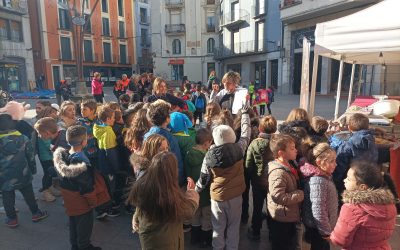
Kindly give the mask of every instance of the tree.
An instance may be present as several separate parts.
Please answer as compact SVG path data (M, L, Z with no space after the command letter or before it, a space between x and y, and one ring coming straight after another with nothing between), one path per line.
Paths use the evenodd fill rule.
M84 81L83 70L83 53L84 35L88 28L88 24L89 24L92 16L97 7L100 0L96 0L93 6L90 10L90 13L88 14L85 13L85 4L86 0L66 0L66 6L67 4L70 25L72 28L72 36L74 47L74 53L76 61L76 70L78 78L78 81Z

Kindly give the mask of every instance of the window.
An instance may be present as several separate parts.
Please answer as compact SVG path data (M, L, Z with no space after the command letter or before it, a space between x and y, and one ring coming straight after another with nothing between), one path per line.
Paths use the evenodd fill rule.
M9 38L8 33L9 35L8 28L8 21L5 19L0 18L0 39L3 40L8 40Z
M110 36L110 35L109 19L108 18L104 18L103 16L102 20L102 24L103 34L105 36Z
M102 12L107 13L108 13L108 0L101 0L102 8Z
M172 70L171 74L172 80L173 80L177 81L182 80L183 76L183 65L172 65Z
M265 47L264 40L264 22L258 22L257 21L255 29L256 28L255 32L256 38L255 36L256 45L255 50L258 51L264 51Z
M215 63L207 63L207 76L209 76L211 72L211 71L215 71Z
M123 64L127 64L127 56L126 45L122 44L120 44L120 63Z
M143 23L147 23L147 9L143 8L140 8L140 22Z
M88 10L89 8L89 0L84 0L84 9Z
M89 15L87 14L84 15L86 23L85 24L85 28L84 32L86 33L90 33L92 32L91 27L91 20L89 19Z
M123 21L119 21L119 37L121 38L125 38L125 23Z
M64 4L68 4L67 3L68 0L58 0L58 3Z
M118 15L120 16L124 16L124 13L123 8L124 10L123 5L123 0L118 0Z
M12 21L10 22L11 40L17 42L23 41L22 36L22 26L20 22L14 21Z
M181 54L181 43L179 39L174 39L176 40L173 40L172 44L172 48L173 54Z
M215 32L215 16L207 16L207 32Z
M61 37L61 59L66 60L72 60L71 43L71 41L69 37Z
M235 3L231 3L231 20L229 21L233 22L238 20L239 18L239 2L233 2Z
M147 38L148 34L147 29L141 29L141 44L143 47L147 47L147 42L148 36Z
M67 9L63 9L59 8L59 28L65 30L70 30L71 27L69 18L69 14Z
M111 44L109 43L103 42L103 49L104 59L104 63L110 63L112 62L111 57Z
M234 31L236 32L231 32L231 51L235 53L239 53L240 51L239 35L239 31Z
M92 41L90 40L84 40L84 58L85 62L93 62L93 54Z
M207 53L210 54L214 53L215 45L215 40L213 38L209 38L207 41Z
M255 13L255 15L260 15L265 13L265 1L263 0L256 0Z

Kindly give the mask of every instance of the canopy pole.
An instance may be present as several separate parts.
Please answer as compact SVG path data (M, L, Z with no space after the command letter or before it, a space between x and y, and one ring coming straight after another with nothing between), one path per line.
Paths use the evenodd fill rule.
M364 80L363 79L363 71L364 65L360 65L359 73L358 88L357 92L357 96L359 96L361 92L361 86Z
M351 103L352 97L353 86L354 78L355 68L355 64L352 64L351 78L350 83L348 98L347 107L348 109Z
M309 111L309 116L312 117L314 116L315 100L316 90L316 86L318 70L319 54L314 50L313 68L312 77L311 91Z
M337 120L338 118L339 107L341 91L342 79L343 71L343 67L344 61L342 60L340 60L340 64L339 73L337 89L336 101L334 117L334 120Z

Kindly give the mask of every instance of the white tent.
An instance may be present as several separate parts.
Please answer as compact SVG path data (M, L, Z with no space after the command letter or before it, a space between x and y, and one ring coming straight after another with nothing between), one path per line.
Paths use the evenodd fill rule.
M352 80L354 73L354 65L357 64L396 64L400 65L400 0L385 0L368 8L347 16L338 19L323 23L317 24L315 32L314 63L312 83L312 92L310 102L310 110L313 114L315 97L315 91L318 63L318 55L332 58L341 61L340 68L343 69L343 62L353 64ZM336 119L340 95L342 70L340 70L338 86L337 102L335 114ZM353 81L351 80L350 92L351 91Z

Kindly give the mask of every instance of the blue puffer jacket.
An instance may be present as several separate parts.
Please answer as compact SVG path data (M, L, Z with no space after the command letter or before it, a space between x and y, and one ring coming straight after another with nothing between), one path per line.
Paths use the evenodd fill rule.
M17 131L11 131L0 135L0 190L5 191L11 191L22 188L31 183L33 178L32 175L36 173L35 157L31 142L28 138Z
M343 141L337 148L337 166L333 174L333 179L337 188L340 193L344 190L344 185L343 181L345 178L348 170L350 166L351 161L358 160L362 160L376 163L378 160L378 151L375 142L374 133L370 130L361 130L352 133L352 134L347 141Z

